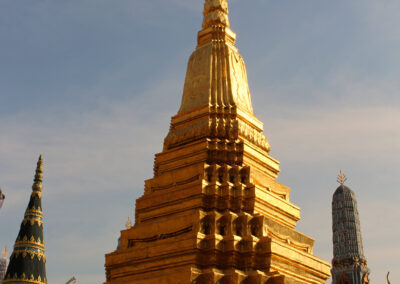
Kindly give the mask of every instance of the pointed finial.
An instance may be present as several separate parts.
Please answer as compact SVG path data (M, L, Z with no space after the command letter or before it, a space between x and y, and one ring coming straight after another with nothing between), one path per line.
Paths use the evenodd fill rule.
M229 22L228 13L229 13L227 0L205 0L204 8L204 12L203 29L205 29L214 25L221 26L229 27L230 26Z
M346 181L347 181L347 177L345 176L341 170L340 171L340 172L338 176L337 181L343 186Z
M32 187L32 189L37 191L41 191L42 187L43 169L43 157L44 156L40 155L37 164L37 166L34 179L34 183Z
M4 247L3 252L3 259L7 259L8 253L7 247Z
M130 229L132 226L130 218L128 216L128 218L125 225L126 229Z
M390 284L389 276L390 272L388 272L387 275L387 280L388 284Z

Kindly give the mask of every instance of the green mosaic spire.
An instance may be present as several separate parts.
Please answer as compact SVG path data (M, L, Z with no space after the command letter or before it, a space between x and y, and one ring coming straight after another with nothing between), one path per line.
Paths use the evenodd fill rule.
M369 278L370 271L367 265L367 261L364 253L362 239L359 216L355 194L350 188L344 185L346 178L341 171L338 178L340 185L336 190L333 196L332 203L332 219L333 241L333 253L334 257L332 261L332 283L366 284L370 283Z
M45 265L46 261L44 240L43 235L43 217L41 201L42 189L42 179L43 159L41 154L40 156L37 165L36 171L32 188L32 192L29 203L25 212L24 218L21 224L20 230L14 245L14 249L11 255L9 264L3 283L16 283L21 284L25 283L40 284L47 284L46 272Z

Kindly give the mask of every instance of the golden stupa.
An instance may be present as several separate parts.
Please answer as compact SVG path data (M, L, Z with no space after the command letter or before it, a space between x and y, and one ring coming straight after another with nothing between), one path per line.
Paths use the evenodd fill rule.
M234 44L236 35L229 27L227 0L205 0L203 28L198 34L198 46L189 59L181 106L177 114L172 118L169 132L164 142L163 151L155 156L154 177L146 181L144 195L136 200L135 225L121 232L120 247L115 251L106 255L106 284L134 283L141 284L151 284L272 283L324 283L330 276L330 265L313 255L313 239L295 230L296 223L300 218L300 209L289 201L290 189L276 180L279 170L279 162L269 155L270 146L263 132L263 124L254 116L244 62Z

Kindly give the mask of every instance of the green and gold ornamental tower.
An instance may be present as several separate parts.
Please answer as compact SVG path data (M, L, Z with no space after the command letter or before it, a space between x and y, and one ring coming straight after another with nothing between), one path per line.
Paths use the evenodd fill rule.
M369 276L370 271L367 265L367 261L365 256L363 247L359 216L356 198L354 192L343 183L347 180L341 171L338 178L340 185L336 190L333 196L332 205L332 219L333 241L333 253L334 257L332 261L332 267L331 271L333 284L370 284Z
M43 215L41 202L42 188L42 178L43 160L42 155L39 158L32 188L32 192L29 203L25 212L24 218L21 224L20 230L14 245L14 249L11 255L9 264L3 283L26 284L24 283L42 284L46 284L47 282L45 265L46 261L44 240L43 235Z

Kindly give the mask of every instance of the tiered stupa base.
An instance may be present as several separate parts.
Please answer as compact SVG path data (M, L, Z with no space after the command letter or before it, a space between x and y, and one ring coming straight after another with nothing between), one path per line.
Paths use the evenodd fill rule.
M128 283L205 283L324 283L329 276L329 265L312 255L314 240L298 232L294 228L299 216L299 209L289 202L289 189L269 175L240 162L243 158L242 151L246 143L221 143L231 145L230 156L240 158L227 162L228 155L218 155L214 139L203 139L197 142L168 150L156 155L155 178L146 181L145 194L136 201L136 221L134 227L121 232L121 248L106 256L107 283L113 284ZM206 161L216 161L216 156L225 162L210 164Z
M312 248L313 240L297 232L271 220L259 215L253 216L247 213L236 214L228 211L224 214L214 211L193 210L174 216L174 223L162 219L152 222L144 223L122 232L122 238L129 242L120 244L128 247L108 255L107 278L113 280L106 283L172 283L196 283L201 284L228 283L232 284L241 283L324 283L329 273L329 266L310 254Z

